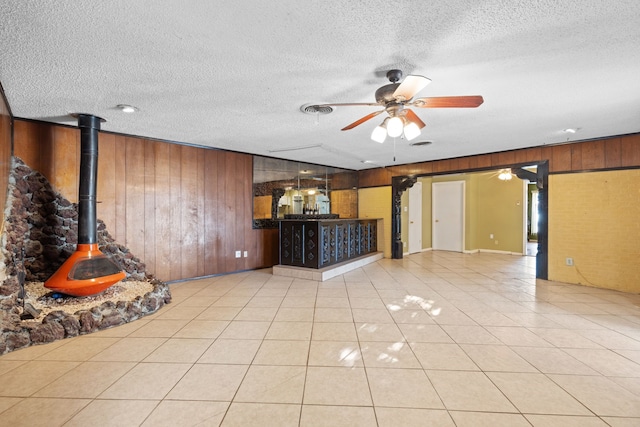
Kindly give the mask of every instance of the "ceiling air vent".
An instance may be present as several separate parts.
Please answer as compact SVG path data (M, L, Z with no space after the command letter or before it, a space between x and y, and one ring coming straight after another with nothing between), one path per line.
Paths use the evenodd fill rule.
M429 145L433 143L433 141L420 141L416 142L413 142L408 145L416 147L418 146L422 146Z
M305 104L300 107L300 109L303 113L310 114L320 114L324 115L332 113L335 110L331 106L327 105L319 104Z

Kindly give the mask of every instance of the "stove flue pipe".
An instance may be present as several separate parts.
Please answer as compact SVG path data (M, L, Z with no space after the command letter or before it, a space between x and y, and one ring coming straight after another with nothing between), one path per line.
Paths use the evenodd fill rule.
M78 127L80 128L81 138L80 180L78 198L78 244L92 244L97 243L97 199L96 201L97 187L98 155L98 132L100 129L100 123L104 120L96 116L84 114L78 114Z

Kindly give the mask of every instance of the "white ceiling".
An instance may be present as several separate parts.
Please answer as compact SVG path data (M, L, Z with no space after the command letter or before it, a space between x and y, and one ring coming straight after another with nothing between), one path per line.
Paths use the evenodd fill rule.
M640 132L640 2L636 0L460 0L337 1L333 0L223 1L43 1L6 0L0 3L0 79L14 116L75 124L66 114L81 111L106 118L103 130L353 169L423 161ZM320 118L300 112L302 104L329 102L374 102L374 90L387 83L385 72L392 67L433 79L417 96L483 95L485 103L476 109L413 109L427 125L419 139L434 141L430 146L410 147L402 138L394 145L391 139L380 145L370 140L370 132L384 118L383 114L345 133L339 129L373 111L376 107L342 107ZM125 114L115 108L119 104L131 104L140 109L136 114ZM575 135L562 132L567 128L579 128Z

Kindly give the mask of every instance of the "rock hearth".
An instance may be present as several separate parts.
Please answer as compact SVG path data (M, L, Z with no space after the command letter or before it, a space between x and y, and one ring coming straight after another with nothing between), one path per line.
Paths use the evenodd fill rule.
M0 355L23 347L94 332L133 321L154 312L171 301L169 286L146 273L144 263L111 237L102 221L98 220L97 234L99 249L122 267L126 274L126 278L99 295L87 297L50 296L45 306L53 309L44 310L41 316L33 320L21 320L23 296L27 302L33 300L33 293L46 298L42 283L57 270L75 249L77 242L77 206L55 191L43 175L31 169L15 156L12 163L2 239L2 260L0 267ZM25 287L26 297L19 279L21 271L29 285ZM42 286L37 292L28 290L34 287Z

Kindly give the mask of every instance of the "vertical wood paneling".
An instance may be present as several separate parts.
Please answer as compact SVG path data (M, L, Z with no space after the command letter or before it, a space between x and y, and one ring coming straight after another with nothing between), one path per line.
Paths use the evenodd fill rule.
M180 215L181 221L181 235L182 239L181 248L182 260L180 277L196 277L198 268L198 250L197 246L198 242L198 209L197 194L198 186L197 182L198 172L197 168L198 160L198 149L187 146L181 146L181 165L182 165L180 178L181 188L181 195L179 205L181 209Z
M126 176L126 139L124 136L116 135L115 138L114 164L116 181L115 182L115 227L111 232L114 239L122 244L126 243L126 197L127 193L126 189L127 185Z
M571 145L560 145L558 146L552 146L552 152L553 166L552 170L556 172L565 171L572 171L572 160Z
M75 129L64 127L56 126L52 128L52 138L55 143L53 153L53 177L49 179L53 186L59 190L62 194L68 195L67 198L73 203L78 203L78 180L80 161L80 149L79 132Z
M635 134L637 135L633 135L622 137L621 142L622 162L621 167L627 167L636 166L640 165L640 134Z
M613 138L605 141L605 168L611 168L620 167L621 163L621 142L620 138Z
M151 270L155 276L163 280L170 280L171 274L171 262L173 241L172 238L172 222L171 211L172 203L170 191L171 187L171 145L159 142L154 144L155 170L155 216L156 220L155 227L156 240L155 253L156 264Z
M228 237L227 233L231 234L233 231L228 228L227 219L227 205L226 194L230 190L227 186L227 180L226 161L227 153L221 150L216 158L217 162L218 177L217 184L218 183L216 201L216 250L218 261L218 271L230 271L228 263L233 245Z
M605 141L603 140L594 141L586 142L580 145L582 149L582 169L590 170L601 169L605 167Z
M125 164L125 179L126 183L125 196L125 216L126 220L125 225L126 229L125 234L125 244L131 251L135 255L143 259L145 254L145 220L144 216L145 212L145 160L144 139L126 137L125 141L125 145L124 149L126 157Z
M182 267L183 239L182 228L181 185L181 176L183 167L188 167L191 165L182 165L181 152L181 147L178 145L170 145L170 183L169 191L171 204L170 208L169 223L169 237L171 245L170 274L170 280L176 280L181 277Z
M197 235L198 239L197 244L197 276L200 277L205 275L205 221L206 217L205 206L205 158L201 150L197 150L197 175L196 173L197 187L196 206L198 214L197 219Z
M113 134L100 133L98 137L99 142L98 153L97 211L97 218L103 220L107 229L112 236L115 229L116 219L115 200L116 202L116 182L115 159L115 152L116 148L115 137Z
M205 184L205 200L204 204L205 216L204 226L205 230L204 257L205 257L205 275L212 275L219 271L218 266L218 249L217 245L218 235L218 203L216 197L218 194L218 183L219 173L217 159L219 150L207 150L205 154L204 180Z
M6 203L8 181L11 165L11 155L12 119L7 101L0 85L0 206L4 207ZM2 217L2 224L4 224L4 214Z
M156 186L155 177L156 164L155 147L158 142L144 140L144 246L145 250L143 259L146 265L155 268L156 262Z

